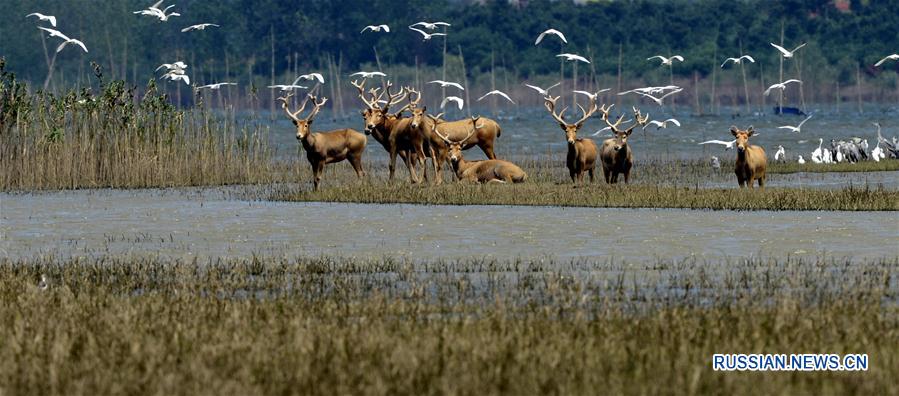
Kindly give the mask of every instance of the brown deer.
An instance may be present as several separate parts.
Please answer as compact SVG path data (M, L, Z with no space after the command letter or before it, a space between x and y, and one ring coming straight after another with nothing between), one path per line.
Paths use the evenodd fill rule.
M629 182L630 171L633 165L633 155L628 143L628 138L636 127L644 125L648 122L649 117L641 114L639 110L633 107L635 118L634 124L622 129L620 126L624 118L622 114L614 124L610 122L608 117L611 106L607 107L603 106L600 110L602 115L602 119L610 128L614 136L604 141L600 151L603 171L605 181L609 184L613 184L617 183L619 174L623 174L625 185Z
M749 126L748 130L740 130L735 126L731 126L730 130L733 136L736 138L737 156L735 164L735 172L739 184L741 188L747 185L751 190L756 179L760 188L764 188L766 180L766 169L767 161L765 152L763 148L759 146L749 144L749 137L756 135L753 126Z
M500 126L496 121L486 118L480 118L480 126L473 135L469 135L468 139L463 141L463 150L467 150L472 147L477 146L482 150L488 159L496 159L494 148L496 139L501 136L502 131ZM443 133L455 141L465 136L470 131L469 126L470 120L465 119L454 121L446 121L442 119L438 119L431 115L427 116L436 124L440 124L440 128Z
M307 99L297 111L291 112L288 107L288 102L294 93L290 93L285 97L278 98L282 103L282 107L296 127L296 138L302 145L307 154L307 158L312 168L313 173L314 190L318 190L325 164L340 162L346 159L350 162L360 179L365 175L362 164L362 158L367 142L366 136L357 131L348 128L324 132L312 132L311 128L314 118L327 101L327 97L320 100L309 94ZM313 103L313 108L306 118L297 117L305 108L309 100Z
M380 93L378 88L368 90L372 100L366 99L366 93L364 89L365 80L361 83L355 81L351 82L359 91L359 97L367 107L362 113L365 123L365 133L374 137L389 153L389 180L393 180L395 172L395 166L397 153L403 159L410 173L411 183L420 183L415 168L417 164L424 164L424 156L423 139L417 131L412 131L410 127L411 119L401 118L401 113L406 109L405 107L398 112L393 114L387 113L390 107L404 100L409 94L402 88L398 94L390 94L392 84L388 81ZM387 100L381 100L386 93Z
M420 106L421 98L421 93L407 86L406 90L409 94L409 102L402 110L408 109L411 113L410 120L410 127L413 131L417 131L423 138L425 155L431 158L436 176L435 179L436 184L442 184L443 180L442 170L443 164L448 162L448 148L443 139L433 132L436 122L426 114L427 110L427 106ZM427 180L427 174L425 169L423 171Z
M508 161L493 159L474 161L465 161L463 155L463 148L466 141L479 129L483 127L479 122L479 117L473 117L467 121L469 131L464 138L457 140L452 140L446 135L440 132L444 123L438 122L434 129L435 133L444 141L448 148L449 157L454 171L459 181L464 181L480 183L519 183L527 181L527 174L518 166ZM436 117L439 121L440 115Z
M597 111L597 107L595 97L591 98L590 103L590 108L588 111L578 104L583 116L577 122L571 123L567 123L564 119L564 114L568 107L563 109L559 114L555 112L556 101L560 98L558 97L545 96L544 101L544 105L565 133L568 146L566 164L573 183L582 183L585 171L589 173L591 184L594 180L595 163L597 156L597 148L594 140L577 137L577 132L592 115Z

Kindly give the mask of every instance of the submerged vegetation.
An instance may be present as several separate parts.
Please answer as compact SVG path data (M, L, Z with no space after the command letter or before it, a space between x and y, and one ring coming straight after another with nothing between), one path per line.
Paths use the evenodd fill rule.
M899 375L895 346L899 343L899 288L895 279L899 264L896 257L864 262L830 258L743 259L731 262L661 261L639 265L612 262L484 261L414 263L387 258L373 261L333 258L262 258L186 262L152 258L0 260L0 394L159 394L261 394L306 393L328 394L535 393L592 394L599 389L612 394L656 394L678 389L691 393L887 394ZM719 373L711 370L713 353L868 353L870 362L867 372L774 373ZM42 274L47 276L46 291L37 286Z

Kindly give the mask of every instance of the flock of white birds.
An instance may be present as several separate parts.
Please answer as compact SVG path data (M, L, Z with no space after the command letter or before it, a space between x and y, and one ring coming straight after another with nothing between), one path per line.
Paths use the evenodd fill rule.
M822 148L823 138L819 146L810 156L811 161L818 163L840 162L844 160L867 158L867 141L832 141L832 149ZM57 29L57 17L35 12L25 17L37 17L39 22L48 22L53 28L37 26L41 30L48 33L50 38L56 37L62 40L55 51L60 52L70 44L80 47L86 54L89 50L82 41L68 37ZM637 88L618 93L618 95L636 94L663 107L665 99L684 90L676 85ZM451 23L422 21L411 25L407 28L421 35L424 42L438 36L446 36ZM182 82L190 86L190 79L187 73L188 65L182 61L161 64L155 71L166 70L159 78ZM175 5L163 6L164 0L160 0L147 8L132 13L156 18L161 22L167 22L172 17L181 17L179 12L169 12ZM321 73L309 73L297 77L292 83L271 85L267 88L289 91L310 88L299 83L303 81L316 82L316 86L326 83ZM895 138L891 141L881 137L879 124L875 124L878 128L878 145L871 152L873 159L878 161L886 157L884 146L891 156L896 156L898 145ZM538 46L551 36L557 38L561 45L568 44L568 38L558 29L547 29L537 36L534 45ZM646 61L660 60L660 66L674 67L674 62L685 62L682 55L654 55ZM590 59L574 53L561 53L555 56L565 62L590 64ZM388 34L392 31L387 24L365 26L359 34ZM770 86L762 93L767 96L774 90L785 90L791 84L803 84L799 79L790 79ZM789 50L777 44L770 43L786 61L791 59L806 43ZM729 63L743 66L745 60L755 64L755 59L746 53L738 57L728 58L720 65L722 69ZM443 98L440 105L441 110L452 102L462 111L466 102L459 96L450 95ZM681 123L675 119L671 118L663 121L651 120L643 129L651 125L659 129L668 128L669 124L680 127ZM388 77L385 73L378 71L360 71L350 75L364 79ZM465 87L458 82L435 80L427 83L464 91ZM492 96L498 96L514 104L514 100L507 94L497 89L478 97L477 102ZM181 32L201 31L211 27L221 27L213 23L202 23L184 27ZM545 89L531 84L523 84L544 97L549 97L551 89L561 86L560 82ZM201 89L217 90L225 86L236 86L236 82L219 82L195 87ZM735 140L709 140L698 144L720 144L727 150L734 148ZM577 90L576 85L571 92L585 96L592 100L610 88L592 92ZM796 126L785 125L777 128L800 133L804 124L811 119L811 114ZM874 67L879 67L889 61L899 61L899 54L891 54L878 61ZM776 162L785 159L785 149L779 145L775 157ZM712 165L720 164L717 157L713 157ZM805 159L800 155L797 162L805 163ZM604 128L593 134L597 135L610 128ZM441 27L443 32L434 32Z

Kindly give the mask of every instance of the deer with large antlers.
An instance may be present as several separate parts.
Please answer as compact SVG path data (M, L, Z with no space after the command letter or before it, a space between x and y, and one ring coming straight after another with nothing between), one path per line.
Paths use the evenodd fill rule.
M766 169L767 161L765 152L763 148L749 143L749 137L756 135L753 126L749 126L748 130L741 130L735 126L731 126L730 130L736 141L737 152L737 156L735 164L735 172L740 187L748 186L751 190L755 181L758 181L759 188L764 188L766 180Z
M443 180L442 172L444 163L448 162L448 147L442 138L437 135L434 131L436 124L435 120L427 115L427 106L421 106L421 92L410 88L405 88L409 94L409 102L402 110L410 110L410 128L414 131L419 133L423 138L425 155L431 158L436 176L435 177L436 184L442 184ZM427 178L426 172L424 177Z
M466 140L460 140L463 144L463 150L467 150L472 147L477 146L482 150L488 159L496 159L494 148L496 139L501 136L502 131L500 125L492 119L481 117L480 122L481 127L476 130L474 134L470 135ZM457 140L467 135L470 130L469 125L470 120L465 119L454 121L446 121L429 114L428 118L436 124L440 123L440 129L444 134L452 139Z
M452 140L447 134L441 133L442 127L446 123L440 123L440 115L435 117L437 121L434 131L444 142L448 148L448 154L454 171L459 181L464 181L480 183L519 183L527 181L527 174L518 166L508 161L493 159L474 161L466 161L463 156L463 151L465 143L476 131L484 126L478 117L473 117L469 120L464 120L468 125L469 131L462 139Z
M577 121L573 123L569 123L564 120L564 114L568 107L562 109L561 113L556 113L555 108L558 97L545 96L544 100L544 105L565 133L568 146L566 164L573 183L582 183L584 178L584 172L589 173L591 184L594 180L594 174L597 155L597 147L593 139L577 138L577 132L592 115L597 111L597 107L595 97L591 98L589 111L578 104L583 116Z
M400 155L409 170L412 183L420 182L415 170L416 165L420 164L423 166L425 156L423 138L417 131L412 131L410 127L411 120L400 117L407 107L402 108L397 112L392 114L388 112L390 107L402 101L409 95L403 88L396 94L391 94L392 84L388 81L383 88L373 88L366 93L364 88L365 80L360 83L354 80L351 84L359 90L359 97L367 107L361 112L365 123L365 133L374 137L388 152L390 157L389 168L389 180L393 180L395 172L396 155ZM372 99L366 98L367 93ZM387 99L382 99L386 93Z
M353 167L360 180L365 174L362 164L362 158L367 142L366 137L360 132L347 128L325 132L312 132L311 127L313 120L327 101L327 98L319 99L312 95L308 95L308 98L299 109L293 112L288 107L289 100L293 95L292 91L285 97L278 98L281 103L283 109L296 127L296 138L302 145L307 154L307 158L312 168L313 173L314 190L318 190L325 164L348 160ZM313 108L304 119L297 116L303 111L310 100L313 104Z
M614 124L609 121L609 113L612 106L607 107L603 106L600 110L602 115L602 119L610 128L614 136L604 141L600 153L604 178L607 183L614 184L618 182L619 175L623 173L625 185L629 182L630 171L633 165L633 158L632 151L628 144L628 138L636 127L646 125L649 119L648 115L644 116L636 107L633 107L635 119L634 124L622 129L621 124L625 116L621 115Z

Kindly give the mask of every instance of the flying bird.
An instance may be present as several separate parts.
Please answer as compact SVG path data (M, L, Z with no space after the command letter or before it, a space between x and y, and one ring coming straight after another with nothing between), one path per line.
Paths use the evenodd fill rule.
M781 90L785 89L788 84L793 83L797 83L802 84L802 81L801 81L797 79L790 79L781 83L774 84L769 87L764 91L764 95L768 96L773 89L781 89Z
M384 77L388 76L384 73L380 72L369 72L362 71L349 75L352 76L360 76L364 79L366 79L377 76Z
M312 73L301 75L294 80L293 85L297 84L300 80L313 80L317 81L321 84L324 84L324 79L322 74L313 72L315 73Z
M542 88L537 86L532 85L525 83L524 85L536 91L541 95L544 96L548 96L549 94L549 90L560 85L561 81L545 89Z
M219 27L221 26L217 24L207 23L201 23L203 24L192 25L187 27L183 29L181 29L181 32L188 32L192 30L206 30L204 29L211 26L214 27Z
M698 143L699 145L712 144L719 144L725 146L725 150L729 150L733 148L735 144L736 140L728 141L714 140L710 140L704 142Z
M679 55L675 55L667 58L663 56L659 55L657 55L646 59L648 60L652 60L657 58L661 60L661 64L659 65L665 65L672 66L674 61L676 60L681 62L685 61L683 57Z
M563 58L568 61L578 61L590 64L590 61L580 55L567 53L562 53L564 54L559 54L555 56Z
M594 93L589 92L580 90L574 90L573 93L581 94L582 95L586 96L591 100L595 100L596 97L600 94L611 90L611 88L605 88L607 89L602 89Z
M549 29L539 34L535 42L535 46L540 44L539 43L548 35L554 35L560 38L563 43L567 44L567 40L564 35L564 34L559 31L555 29Z
M782 47L776 44L772 43L770 43L770 44L781 52L784 58L791 58L793 57L795 52L806 45L808 43L804 43L795 48L791 51L789 51Z
M58 30L41 27L37 28L43 30L50 34L50 37L58 37L64 40L69 40L69 37L65 35L59 31Z
M237 85L237 83L229 82L224 82L222 83L217 83L200 86L197 87L197 89L206 89L217 90L226 85Z
M40 21L49 21L52 26L55 27L57 26L56 16L46 15L37 12L26 15L26 17L37 16Z
M410 28L414 26L420 26L428 30L434 30L439 26L443 26L447 27L451 26L451 24L444 22L435 22L431 23L422 21L411 25L410 24Z
M390 30L389 26L385 24L380 24L382 25L370 25L365 27L360 33L363 33L369 30L373 32L379 32L383 31L389 34Z
M170 64L166 63L163 64L158 67L157 67L156 71L158 71L163 68L165 68L169 70L170 71L175 70L179 70L183 72L188 66L182 61L177 61L175 62Z
M747 60L751 62L751 63L755 63L755 61L751 56L747 55L743 55L743 56L736 58L728 58L721 64L721 68L725 68L724 67L728 62L732 62L735 64L742 64L743 60Z
M75 39L68 39L64 41L63 41L57 48L56 52L58 53L62 51L65 47L66 45L70 44L74 44L79 46L87 53L88 51L85 45L82 41Z
M462 110L464 105L464 100L458 97L454 96L447 96L441 103L440 108L443 109L448 102L456 102L458 106L459 110Z
M177 70L173 70L160 77L165 79L166 78L172 81L183 81L185 84L190 85L190 80L188 76L182 72L184 71L178 72Z
M283 92L294 91L292 90L299 89L306 89L309 87L292 84L280 84L276 85L271 85L267 87L273 89L278 89Z
M644 129L650 125L654 125L659 129L667 128L669 123L673 124L679 127L681 126L680 122L675 119L671 118L666 120L662 121L653 120L648 122L648 124L642 129Z
M505 93L499 90L494 90L487 93L479 98L478 101L480 101L489 96L493 95L497 95L502 97L506 99L510 102L514 104L516 103Z
M875 64L875 68L880 66L885 62L889 60L899 61L899 54L893 54L887 56L879 61Z
M437 36L446 36L446 34L444 33L428 33L419 29L411 27L408 29L415 31L423 35L423 41L429 41L432 37Z
M791 126L781 126L777 128L780 129L787 129L797 133L801 132L801 128L803 124L807 121L812 118L812 115L809 115L808 117L801 122L795 127Z
M656 102L659 106L663 106L663 100L667 97L680 92L684 89L683 88L679 88L677 89L667 93L662 96L657 98L651 94L644 93L640 92L636 92L639 94L643 96L651 99Z
M439 84L442 88L451 87L457 88L463 91L464 91L464 89L462 85L458 83L453 82L449 82L441 80L434 80L427 83L430 84Z

